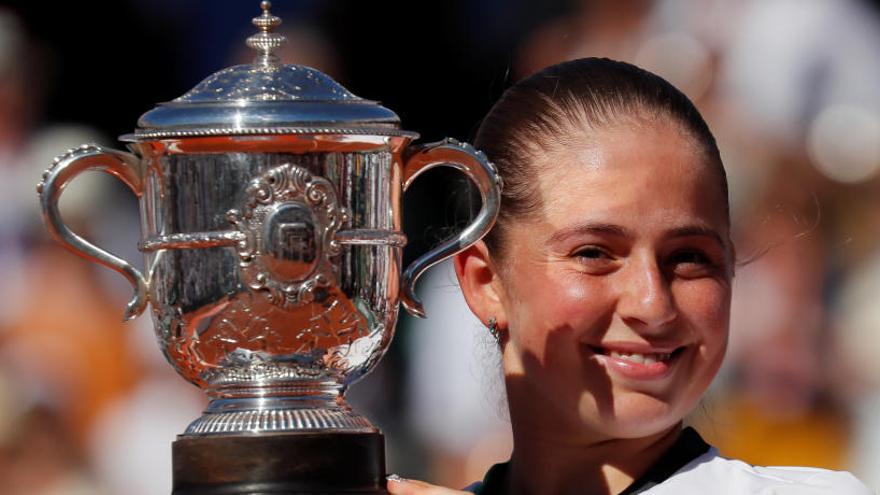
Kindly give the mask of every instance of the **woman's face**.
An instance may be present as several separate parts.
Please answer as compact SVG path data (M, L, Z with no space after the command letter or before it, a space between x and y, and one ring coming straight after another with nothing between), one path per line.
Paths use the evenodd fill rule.
M732 254L724 196L718 173L675 124L661 122L574 132L569 144L544 153L533 163L542 206L537 215L509 225L503 237L505 256L497 262L501 328L508 331L502 355L514 423L533 431L554 432L571 441L581 434L602 438L637 438L659 433L679 422L695 405L720 367L727 342Z

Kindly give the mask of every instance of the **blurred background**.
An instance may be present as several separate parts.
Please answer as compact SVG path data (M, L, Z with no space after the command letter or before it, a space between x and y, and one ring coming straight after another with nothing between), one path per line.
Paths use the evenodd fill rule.
M880 0L456 0L419 2L335 0L275 0L272 12L284 18L285 61L317 67L363 98L378 100L399 114L405 127L432 141L448 136L470 141L482 115L507 86L546 65L581 56L603 56L632 62L664 76L695 100L717 136L731 181L732 211L739 256L730 349L724 369L691 421L724 454L759 464L793 464L852 470L876 490L880 485ZM122 325L120 315L131 290L119 275L70 255L48 239L40 221L34 186L54 155L88 141L118 147L115 136L132 131L140 114L183 93L213 72L251 58L242 41L254 30L249 20L259 13L258 0L100 0L44 4L23 0L0 2L0 408L0 495L156 494L170 492L170 443L205 406L202 394L172 373L155 344L149 316ZM379 368L350 392L351 400L387 434L389 471L457 487L479 479L492 463L506 460L511 448L497 353L489 336L463 305L448 263L434 268L419 284L430 318L421 322L402 316L397 339ZM130 260L140 261L137 203L128 190L110 178L95 176L73 182L61 201L66 220L87 237ZM439 241L461 217L455 175L437 170L413 186L405 197L407 261Z

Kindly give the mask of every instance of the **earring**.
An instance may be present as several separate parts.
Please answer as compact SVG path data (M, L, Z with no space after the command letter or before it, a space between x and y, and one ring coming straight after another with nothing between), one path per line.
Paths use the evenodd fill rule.
M487 326L489 331L492 336L496 341L500 341L500 333L497 327L497 321L495 317L490 317L488 321L488 325Z

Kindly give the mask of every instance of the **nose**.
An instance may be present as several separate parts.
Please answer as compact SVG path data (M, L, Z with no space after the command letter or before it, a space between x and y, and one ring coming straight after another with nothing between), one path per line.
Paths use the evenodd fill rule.
M669 280L662 271L653 256L645 256L641 259L631 259L624 269L625 277L622 283L617 308L618 315L627 323L645 329L661 329L676 319L679 314L673 297Z

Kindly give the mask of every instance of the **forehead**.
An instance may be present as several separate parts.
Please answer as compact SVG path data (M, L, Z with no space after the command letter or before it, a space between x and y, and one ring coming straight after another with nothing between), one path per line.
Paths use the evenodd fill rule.
M720 229L727 226L727 200L718 168L709 162L697 144L676 125L666 125L662 122L644 122L637 125L624 125L595 130L571 130L566 143L544 151L535 158L537 185L542 201L544 218L558 223L570 218L576 220L586 217L615 222L615 216L623 216L622 220L641 220L666 224L670 222L694 222Z

